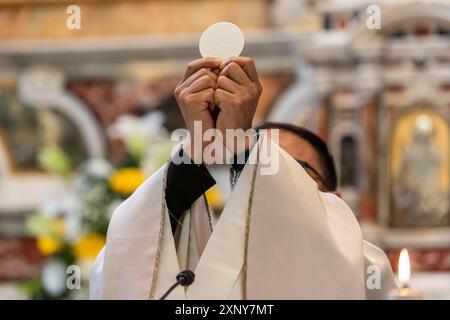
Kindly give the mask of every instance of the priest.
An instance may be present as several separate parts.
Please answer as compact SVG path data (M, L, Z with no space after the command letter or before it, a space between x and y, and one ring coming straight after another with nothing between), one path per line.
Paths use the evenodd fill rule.
M224 62L209 57L191 62L174 92L191 138L185 141L176 156L183 159L181 163L173 159L153 175L128 199L120 205L111 219L106 244L97 258L91 274L90 297L94 299L158 299L173 283L180 270L191 269L196 275L194 283L187 288L178 287L169 295L168 299L350 299L383 298L394 286L391 268L383 252L362 239L360 228L350 208L338 197L332 193L334 184L326 181L326 173L320 163L297 158L280 147L272 133L243 137L243 150L227 137L223 142L225 149L233 155L232 172L233 191L220 216L209 211L204 192L215 183L205 166L205 150L217 141L202 139L200 145L193 143L209 129L215 129L219 132L250 129L261 91L261 87L254 63L251 58L237 57ZM203 125L200 133L194 127L199 122ZM267 174L267 167L276 168L271 174ZM236 161L241 153L245 161Z

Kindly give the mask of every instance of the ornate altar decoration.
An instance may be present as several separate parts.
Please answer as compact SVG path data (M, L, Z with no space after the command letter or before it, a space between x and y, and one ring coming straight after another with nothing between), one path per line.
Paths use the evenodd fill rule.
M365 236L387 251L395 263L400 247L412 248L415 269L419 270L450 271L450 92L450 6L442 1L375 1L380 8L382 29L371 29L366 25L368 17L366 10L374 1L322 1L318 6L323 30L308 33L308 38L298 46L301 63L298 74L298 82L284 93L272 109L269 119L276 121L290 121L311 128L327 140L335 157L342 196L353 209L362 225Z

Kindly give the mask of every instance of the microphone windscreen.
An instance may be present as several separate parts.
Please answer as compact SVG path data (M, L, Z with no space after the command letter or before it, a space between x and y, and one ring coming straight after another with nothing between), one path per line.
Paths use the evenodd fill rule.
M188 286L192 284L194 282L195 278L195 273L190 270L185 270L181 272L176 276L176 278L177 282L181 284L180 285L184 286Z

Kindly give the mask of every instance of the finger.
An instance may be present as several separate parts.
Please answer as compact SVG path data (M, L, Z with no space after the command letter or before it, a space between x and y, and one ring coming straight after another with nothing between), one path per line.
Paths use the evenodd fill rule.
M198 70L188 78L180 85L181 87L186 88L190 86L194 81L203 76L207 76L211 77L216 83L218 77L215 73L205 68L202 68Z
M234 62L231 62L225 66L220 75L224 75L233 80L241 85L248 85L251 81L246 72L242 69L240 65Z
M211 89L215 89L216 85L216 80L211 77L208 75L204 75L194 81L191 85L185 88L186 92L189 93L195 93L211 88Z
M227 101L229 101L233 99L233 94L225 90L219 88L215 90L214 97L215 104L220 108L222 108L223 103Z
M241 91L241 86L236 82L227 77L228 76L220 75L217 81L217 88L220 88L231 93L237 93Z
M214 104L214 89L210 88L207 89L193 94L201 101L206 101L212 104L213 102Z
M202 58L193 61L189 63L186 70L181 82L183 82L198 70L202 68L207 68L214 69L219 67L221 63L221 60L217 58Z
M194 109L195 108L200 111L203 110L207 109L210 105L214 103L214 89L210 88L199 92L195 93L192 94L192 101L198 101L198 103L194 105ZM202 102L206 102L207 103L202 103Z
M259 80L255 65L253 59L252 59L248 57L231 57L233 58L229 58L226 62L221 64L222 69L232 62L239 64L246 73L251 80L256 83L259 83Z

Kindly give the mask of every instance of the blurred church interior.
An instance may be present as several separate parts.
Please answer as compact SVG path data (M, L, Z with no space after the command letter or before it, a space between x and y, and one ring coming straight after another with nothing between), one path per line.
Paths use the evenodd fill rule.
M187 62L199 57L198 37L205 28L218 21L231 21L244 30L246 41L243 55L254 57L264 87L254 125L267 121L287 122L308 128L326 140L335 158L342 197L351 207L361 225L365 238L381 247L388 254L395 272L400 250L408 247L411 259L412 276L411 285L427 298L450 299L450 5L449 0L202 0L198 1L180 0L77 0L81 13L81 30L66 29L67 8L72 2L63 0L2 0L0 6L0 298L82 298L83 294L71 296L58 290L58 265L55 261L56 251L62 258L66 252L44 236L37 238L44 222L37 222L36 213L48 210L53 222L64 221L66 234L70 228L65 209L70 206L87 210L77 186L81 179L80 168L93 159L107 159L110 168L103 163L103 169L136 166L126 141L113 133L120 119L137 122L155 114L160 115L156 125L169 132L184 125L172 93ZM381 29L367 27L369 5L381 7ZM89 259L89 245L98 244L93 237L86 237L74 246L85 261ZM150 144L144 155L151 168L155 157L162 157ZM97 222L90 222L91 231L106 232ZM59 175L54 172L63 169L67 157L71 167ZM230 191L217 190L217 197ZM62 163L57 169L52 161ZM76 255L66 260L73 262Z

